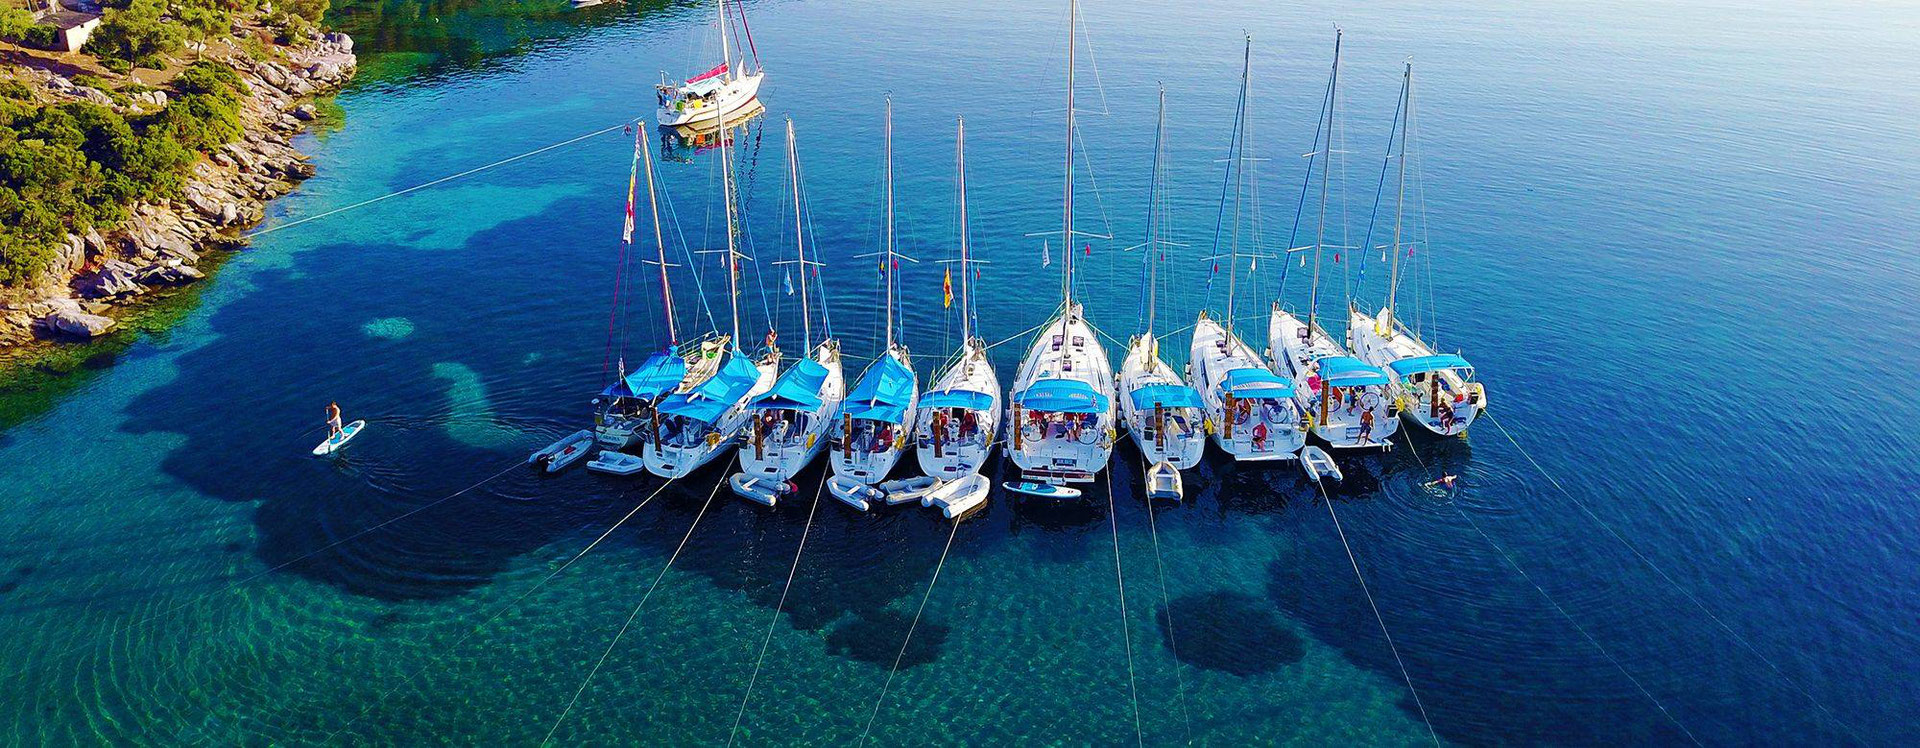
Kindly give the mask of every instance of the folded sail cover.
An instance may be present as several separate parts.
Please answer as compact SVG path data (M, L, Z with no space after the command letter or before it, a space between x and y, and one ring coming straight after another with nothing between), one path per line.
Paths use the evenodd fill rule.
M843 412L851 417L898 424L902 422L916 385L913 372L892 355L882 357L867 371L847 398Z
M918 401L918 408L959 408L971 410L987 410L993 407L992 396L982 392L963 390L948 390L929 393Z
M1292 395L1294 387L1291 381L1268 370L1257 368L1243 368L1230 371L1226 377L1230 393L1239 398L1273 398L1288 397Z
M1136 389L1130 395L1135 408L1142 411L1152 410L1155 406L1163 406L1169 408L1197 408L1202 407L1201 399L1195 390L1187 386L1170 384L1160 384L1147 386Z
M663 413L682 416L707 423L713 423L733 405L740 402L752 388L760 375L758 368L739 351L729 354L729 359L717 373L690 392L670 396L659 407Z
M1473 368L1463 357L1453 354L1440 354L1403 359L1393 362L1389 365L1398 377L1405 377L1420 373L1449 369L1462 369L1469 370Z
M1329 384L1336 387L1356 387L1389 384L1389 379L1381 369L1368 365L1356 358L1349 356L1335 356L1319 359L1317 363L1320 377Z
M627 376L624 382L630 396L646 399L652 399L677 386L685 375L686 365L684 359L670 351L663 351L650 356L638 369Z
M1092 386L1080 380L1060 379L1050 379L1036 382L1023 391L1014 395L1014 402L1023 408L1040 411L1070 413L1100 413L1108 411L1111 406L1109 397L1096 391Z
M784 409L811 410L820 406L822 401L818 394L822 384L828 375L828 369L810 358L802 361L784 374L770 391L754 400L751 406L756 409Z

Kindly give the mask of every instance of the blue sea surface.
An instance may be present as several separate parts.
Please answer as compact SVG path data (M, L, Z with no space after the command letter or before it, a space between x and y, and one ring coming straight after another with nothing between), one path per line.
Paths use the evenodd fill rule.
M856 514L829 500L811 512L820 469L772 511L736 499L713 469L678 482L526 470L525 454L582 425L611 365L641 360L665 335L651 268L629 263L626 303L614 303L631 141L619 125L651 114L654 82L712 66L711 6L610 4L559 17L501 22L497 4L380 3L355 26L369 74L338 98L343 126L301 138L320 174L275 205L253 248L233 257L177 328L139 342L0 439L0 672L7 734L20 743L532 744L842 743L1012 743L1913 744L1920 693L1920 345L1920 9L1897 3L1264 3L1086 2L1080 46L1078 228L1114 237L1075 247L1088 318L1119 342L1141 329L1140 258L1158 83L1167 87L1171 216L1177 240L1158 326L1177 365L1199 310L1225 311L1224 277L1209 279L1245 34L1252 35L1251 131L1263 252L1288 245L1338 24L1346 32L1328 243L1364 242L1405 60L1415 65L1418 278L1407 315L1477 365L1493 408L1462 440L1413 435L1385 454L1340 455L1347 478L1325 497L1293 467L1238 467L1214 455L1188 475L1186 503L1147 507L1137 451L1125 446L1082 505L1020 502L1005 493L956 529L920 508ZM981 324L1008 383L1028 331L1057 307L1058 242L1042 268L1039 232L1059 229L1067 10L1062 3L749 3L767 113L736 136L745 219L744 338L777 326L788 350L800 349L799 304L778 289L793 243L782 124L795 125L832 324L856 370L880 348L879 249L883 100L893 98L897 204L905 333L923 381L959 341L938 289L955 244L954 125L966 116L972 246L982 259ZM724 244L716 153L677 147L661 154L674 255ZM1238 330L1262 348L1270 303L1305 304L1305 270L1273 258L1239 271ZM1375 309L1384 294L1381 256L1368 248L1324 269L1321 306L1338 332L1348 300ZM674 270L680 324L696 331L729 325L717 260L697 254ZM369 425L337 461L308 458L329 400ZM297 225L292 222L604 129L605 133L447 183ZM925 610L877 706L924 594Z

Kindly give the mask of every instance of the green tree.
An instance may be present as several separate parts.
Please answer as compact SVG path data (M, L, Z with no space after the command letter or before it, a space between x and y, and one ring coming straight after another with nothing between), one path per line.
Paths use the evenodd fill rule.
M101 24L90 37L84 51L97 56L111 67L144 67L159 69L165 66L164 56L179 51L189 35L186 27L166 17L165 8L158 0L133 0L123 9L108 9Z

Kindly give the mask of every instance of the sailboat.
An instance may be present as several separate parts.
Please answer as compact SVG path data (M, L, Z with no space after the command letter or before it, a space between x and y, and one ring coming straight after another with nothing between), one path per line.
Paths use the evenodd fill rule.
M741 471L732 486L737 493L751 500L772 505L788 481L815 458L826 442L825 434L844 397L845 387L839 342L830 336L814 346L809 277L820 264L807 258L799 166L792 119L786 122L787 151L795 224L796 249L804 342L808 355L781 376L770 390L749 403L753 418L748 437L740 452Z
M753 57L753 67L747 70L744 58L736 64L731 57L728 0L718 0L718 33L721 50L721 61L717 66L677 84L668 82L663 71L661 83L656 86L658 108L657 119L661 127L674 127L721 122L723 118L755 102L764 74L753 45L750 30L746 29L744 5L740 5L741 26Z
M1321 131L1326 134L1326 145L1314 143L1320 166L1320 194L1317 236L1313 248L1313 270L1306 321L1301 320L1275 302L1269 319L1268 352L1277 371L1295 380L1294 401L1309 414L1310 431L1333 448L1379 447L1388 444L1389 437L1398 430L1387 373L1351 355L1319 324L1318 313L1322 260L1326 246L1326 222L1340 65L1340 32L1336 31L1336 42ZM1283 269L1281 288L1284 293L1285 277Z
M942 480L952 480L978 472L990 454L997 434L1002 406L999 381L987 353L985 341L974 335L975 311L972 292L973 265L981 262L970 257L966 192L965 139L964 118L959 119L956 149L958 192L959 259L951 263L943 284L943 300L949 307L953 300L952 272L957 265L960 281L961 344L951 363L919 401L916 430L916 457L924 474Z
M1166 246L1175 246L1165 238L1166 228L1165 184L1162 169L1165 147L1165 94L1162 86L1148 204L1148 238L1144 244L1146 273L1146 331L1132 337L1119 371L1120 413L1137 447L1153 467L1149 472L1163 477L1171 470L1171 484L1164 487L1149 486L1149 493L1156 498L1180 498L1178 471L1193 467L1202 456L1205 446L1203 404L1196 390L1183 384L1175 370L1161 359L1155 329L1159 274Z
M1405 68L1398 121L1400 140L1397 156L1398 176L1393 241L1389 248L1391 261L1386 304L1376 316L1365 315L1356 305L1350 307L1348 344L1363 361L1391 372L1401 415L1435 434L1449 436L1462 434L1488 403L1483 384L1474 380L1474 367L1459 354L1437 353L1438 346L1423 339L1417 329L1410 329L1397 314L1396 302L1404 258L1412 249L1402 238L1409 138L1414 122L1411 70L1410 62Z
M653 420L654 409L663 395L675 388L685 375L688 366L677 347L679 343L658 209L651 152L644 145L644 123L636 132L622 240L631 249L635 219L635 193L643 159L656 244L668 338L665 348L649 356L637 370L628 373L623 355L619 363L616 379L604 389L596 400L594 436L600 447L612 450L621 450L643 442L648 432L645 426Z
M768 351L758 360L750 358L739 343L740 323L738 292L741 259L747 257L737 249L736 195L732 172L730 139L723 138L720 154L726 234L725 263L732 326L731 334L700 341L689 354L687 372L672 394L667 395L656 408L647 450L642 450L646 470L663 478L676 478L688 475L732 447L751 416L747 406L751 398L772 388L782 356L769 335Z
M908 348L895 340L895 276L901 254L895 250L893 202L892 107L888 97L885 118L885 209L883 249L866 257L878 256L884 280L885 332L882 354L866 369L844 402L839 420L831 432L831 465L837 480L832 486L834 495L864 511L868 505L860 496L871 495L870 486L884 478L894 467L911 441L919 385L911 364Z
M1248 136L1251 37L1247 43L1235 134L1229 147L1228 174L1233 177L1235 218L1227 271L1229 279L1224 320L1217 321L1203 311L1195 323L1188 366L1189 384L1201 394L1216 444L1237 461L1291 460L1306 441L1299 408L1292 399L1295 382L1268 369L1260 357L1233 332L1239 258L1239 215L1243 189L1251 180L1244 165ZM1252 259L1258 262L1258 226L1252 232L1256 249Z
M1074 255L1071 243L1080 235L1073 230L1075 33L1077 25L1077 1L1069 0L1069 39L1067 61L1065 156L1062 217L1063 227L1062 300L1056 316L1041 328L1016 372L1010 408L1011 455L1027 483L1090 482L1109 461L1115 434L1114 383L1110 361L1074 295Z

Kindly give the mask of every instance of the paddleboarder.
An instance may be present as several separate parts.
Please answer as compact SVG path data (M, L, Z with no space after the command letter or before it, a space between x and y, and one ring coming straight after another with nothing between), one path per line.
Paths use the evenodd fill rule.
M336 402L330 402L326 409L327 415L327 423L329 430L329 440L339 437L343 434L343 424L341 411Z

